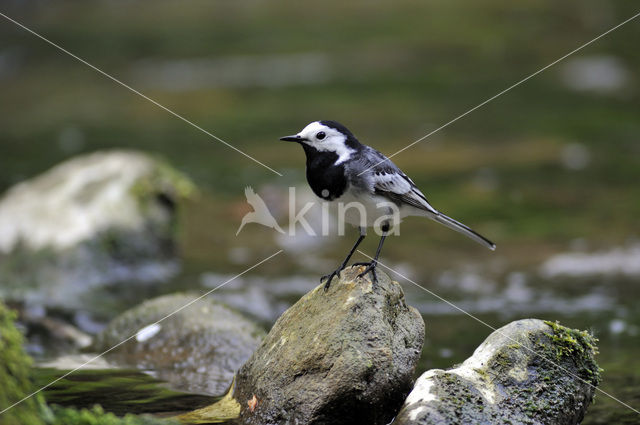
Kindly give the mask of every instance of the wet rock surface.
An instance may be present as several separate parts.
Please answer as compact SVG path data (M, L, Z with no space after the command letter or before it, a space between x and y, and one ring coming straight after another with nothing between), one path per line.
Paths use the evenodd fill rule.
M513 322L495 331L477 348L473 355L458 367L447 370L434 369L426 372L419 378L394 422L399 425L456 424L572 424L580 423L599 383L599 369L594 358L597 351L594 345L595 339L587 333L569 329L554 323L533 319L526 319Z
M132 151L108 151L79 156L58 165L46 172L9 189L0 200L0 278L3 282L0 293L4 298L77 308L85 306L82 295L90 288L118 281L139 282L165 279L179 270L176 255L176 209L180 200L190 195L194 190L190 181L168 165L150 155Z
M354 267L342 271L342 278L334 280L329 290L324 293L322 284L304 296L280 317L259 348L237 374L233 397L241 406L241 421L246 424L386 424L392 419L411 387L414 371L420 355L424 338L424 323L418 311L406 305L401 287L378 270L379 282L373 286L369 275L362 279L356 278L360 268Z
M198 300L157 324L153 323L178 310L198 298L199 294L186 293L163 296L146 302L124 313L113 320L97 338L92 348L99 352L109 349L132 335L136 336L107 354L106 360L119 366L132 366L152 372L155 377L167 381L173 389L209 395L222 395L232 382L234 372L248 359L264 337L264 330L247 318L223 304L208 297Z

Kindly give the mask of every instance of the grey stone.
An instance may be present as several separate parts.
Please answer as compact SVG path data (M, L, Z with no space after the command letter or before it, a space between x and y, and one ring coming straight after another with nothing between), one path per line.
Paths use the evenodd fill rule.
M246 424L386 424L393 418L412 385L414 371L420 355L424 338L424 323L418 311L406 305L403 292L399 284L380 271L378 284L372 285L369 275L361 279L356 277L362 268L355 267L344 270L341 279L335 279L328 292L324 292L322 284L304 296L279 318L259 348L237 374L233 398L241 405L241 421Z
M594 338L586 332L569 329L554 323L533 319L526 319L513 322L497 330L488 337L464 363L452 369L446 370L435 369L426 372L419 378L395 420L393 425L460 424L510 424L561 425L576 424L581 421L599 383L599 369L594 358L597 351Z
M114 282L134 282L163 280L178 271L178 263L176 254L177 218L176 208L181 200L193 194L194 188L188 179L162 161L144 153L129 151L108 151L79 156L58 165L40 175L16 185L8 190L0 200L0 278L3 283L0 289L0 295L6 298L74 308L87 307L81 295L91 288Z
M93 346L94 351L102 352L115 346L132 335L137 335L105 355L109 363L119 366L132 366L151 372L155 376L168 382L172 388L189 392L216 395L222 395L231 383L235 372L250 356L260 343L265 334L264 330L249 319L221 303L206 297L182 308L197 298L198 294L185 293L163 296L147 301L115 318L97 338ZM179 310L179 311L154 326L154 323Z

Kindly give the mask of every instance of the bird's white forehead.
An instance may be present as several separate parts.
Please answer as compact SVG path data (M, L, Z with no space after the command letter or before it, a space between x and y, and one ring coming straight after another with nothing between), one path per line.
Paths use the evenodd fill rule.
M323 131L328 134L340 133L336 130L322 124L318 120L309 124L297 134L303 137L314 135L319 131Z
M333 152L337 154L338 158L334 164L337 165L346 161L349 160L354 150L350 148L346 145L346 136L334 128L323 125L321 122L317 121L307 125L298 135L305 139L304 143L312 147L321 152ZM327 135L319 141L316 137L316 134L321 131Z

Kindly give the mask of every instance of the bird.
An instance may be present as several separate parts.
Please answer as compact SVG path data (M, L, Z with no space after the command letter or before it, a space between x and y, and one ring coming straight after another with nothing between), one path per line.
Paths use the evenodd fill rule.
M246 213L242 219L241 224L236 233L236 237L240 232L246 223L257 223L274 229L281 233L285 233L279 225L260 196L255 193L251 186L247 186L245 189L245 196L249 204L253 207L254 211Z
M333 205L341 204L344 215L344 221L358 227L360 232L359 237L342 263L331 273L322 277L320 281L325 280L324 291L328 290L333 279L344 269L359 245L365 239L368 227L374 227L381 235L375 256L370 262L353 263L366 268L357 276L361 278L371 271L372 283L377 283L376 267L385 239L393 228L406 216L420 216L429 218L472 239L490 249L495 250L495 244L472 229L435 209L411 179L385 155L371 147L361 143L350 130L340 123L330 120L313 121L295 135L280 137L282 141L299 143L306 154L306 178L312 190L317 196ZM359 207L357 212L343 206L353 203Z

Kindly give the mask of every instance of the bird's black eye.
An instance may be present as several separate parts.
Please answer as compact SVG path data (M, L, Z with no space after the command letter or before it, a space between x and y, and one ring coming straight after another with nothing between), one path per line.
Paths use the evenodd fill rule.
M326 136L326 133L322 131L321 131L316 134L316 138L319 140L323 140Z

